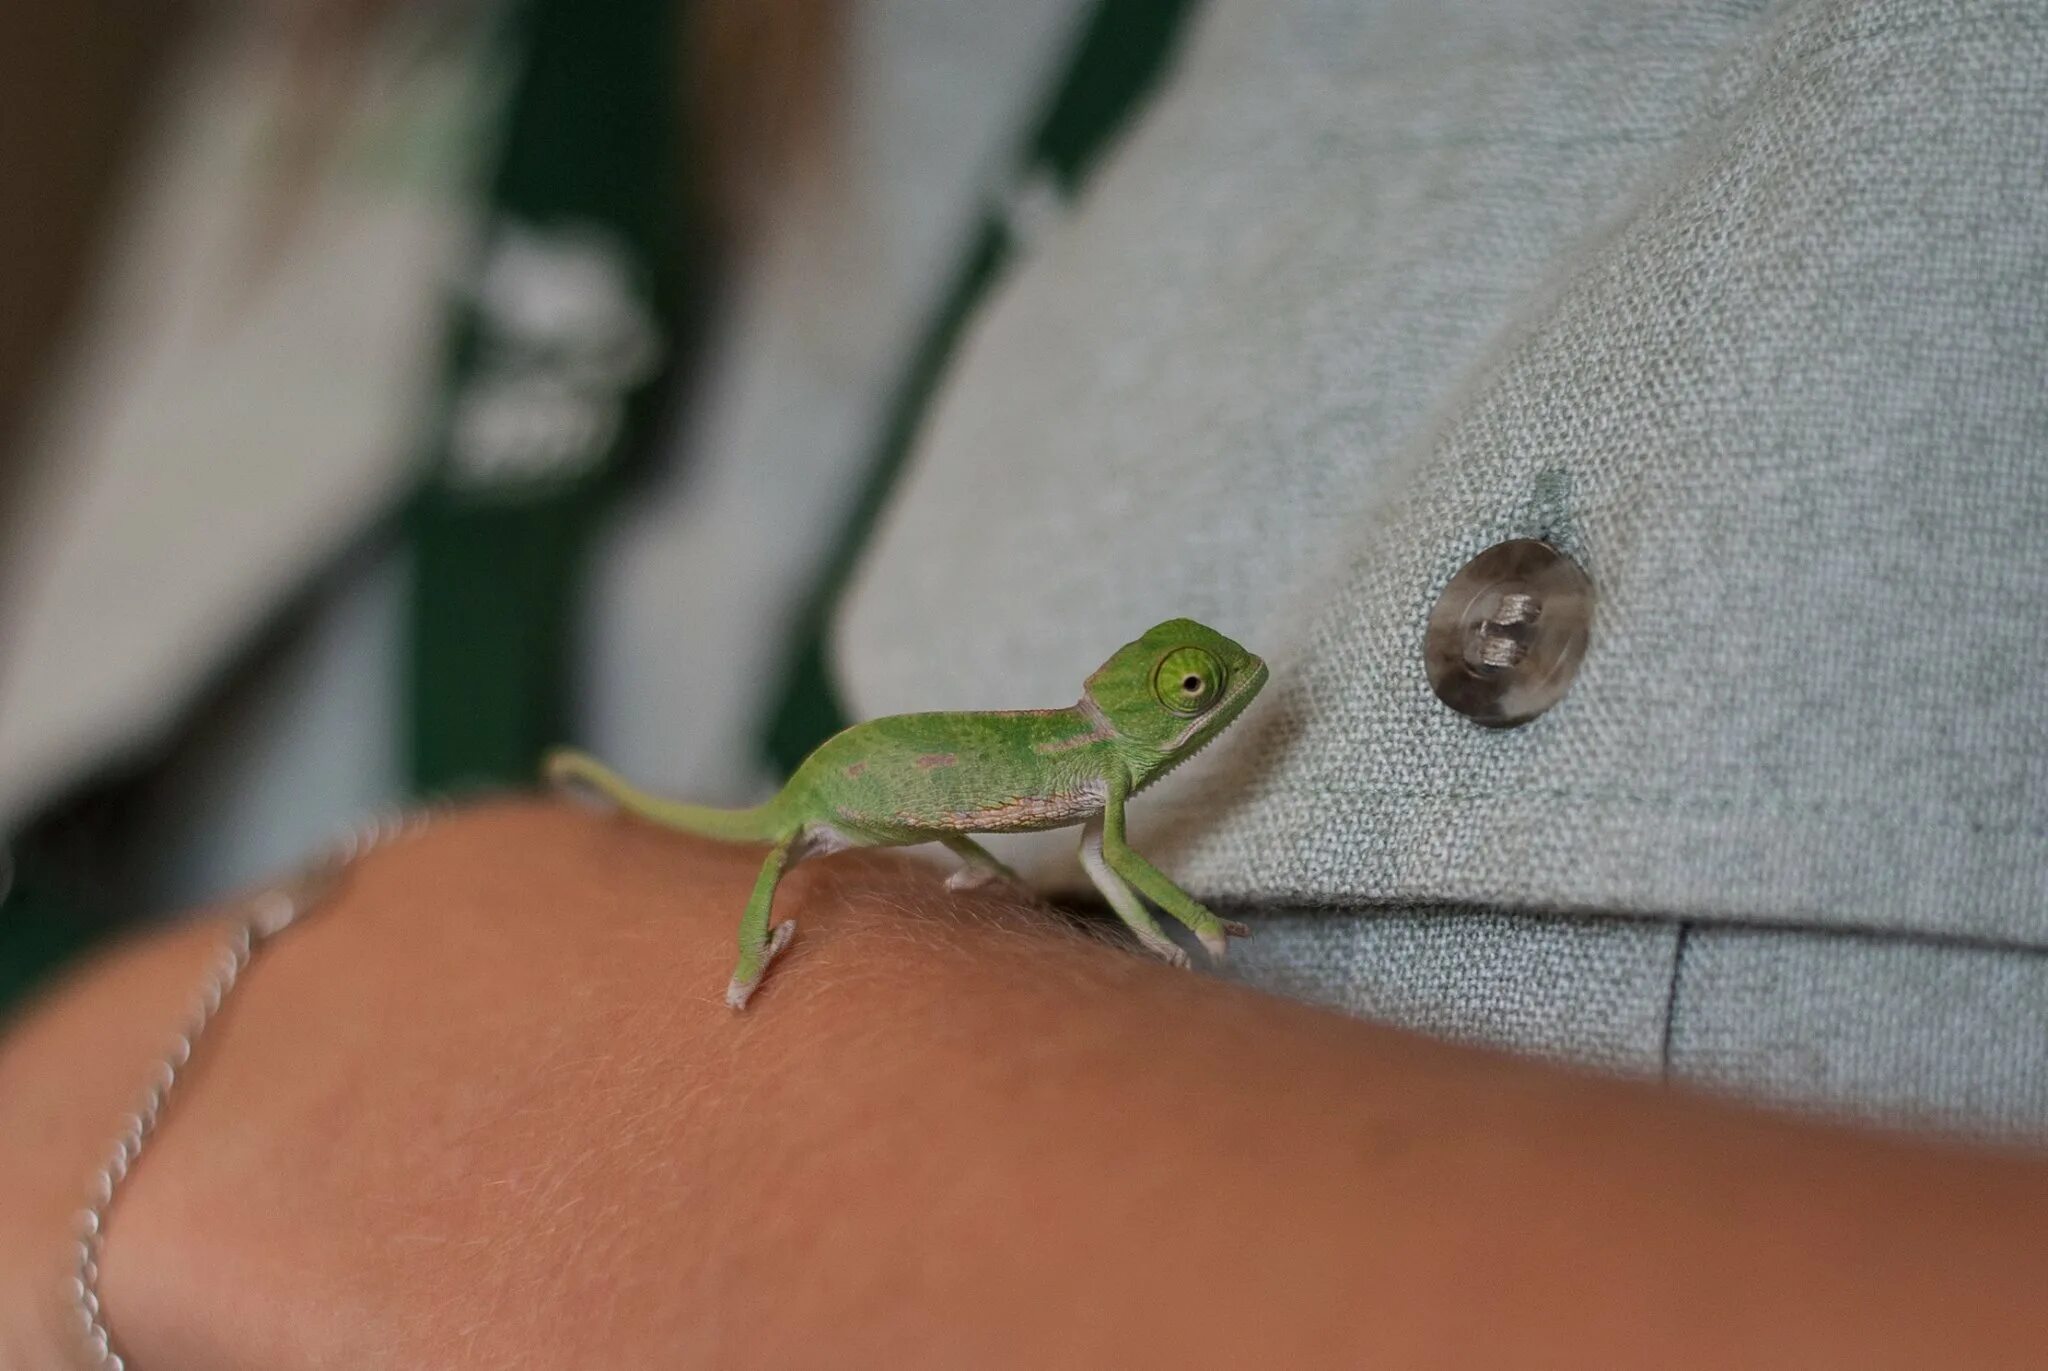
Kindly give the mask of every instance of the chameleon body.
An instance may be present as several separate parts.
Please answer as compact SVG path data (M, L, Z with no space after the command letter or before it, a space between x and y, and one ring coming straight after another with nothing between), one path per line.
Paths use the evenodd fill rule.
M1160 624L1116 652L1086 682L1079 702L1063 709L923 713L880 718L845 729L816 748L773 799L753 809L727 810L684 804L642 792L585 754L558 750L545 765L551 783L592 789L635 816L699 836L772 845L740 924L738 962L728 987L727 1003L743 1010L769 965L794 936L793 920L771 926L772 901L779 878L799 859L854 847L942 843L965 862L948 883L956 887L1016 877L968 835L1082 826L1081 863L1104 898L1146 949L1182 966L1187 956L1163 934L1142 901L1149 900L1192 930L1211 956L1223 956L1229 937L1247 933L1196 902L1125 842L1125 802L1205 746L1243 711L1269 677L1264 662L1227 637L1190 619Z

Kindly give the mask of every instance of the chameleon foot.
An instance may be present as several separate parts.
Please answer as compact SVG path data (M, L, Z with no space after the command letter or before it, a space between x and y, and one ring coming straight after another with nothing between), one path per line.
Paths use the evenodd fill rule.
M959 857L963 864L948 877L945 884L948 890L971 890L994 884L1003 884L1019 890L1023 889L1021 878L1010 868L965 834L946 833L939 836L939 840Z
M1155 933L1149 936L1139 933L1139 941L1147 951L1170 965L1183 969L1190 968L1190 958L1187 952L1162 934Z
M996 869L980 866L962 866L946 877L945 886L949 891L969 891L992 887L1018 889L1024 888L1021 878L1006 868Z
M750 957L743 957L740 966L729 983L725 1001L733 1011L743 1010L759 985L769 966L791 941L795 932L795 920L785 920L774 928L766 945L756 960Z
M1212 961L1221 962L1227 958L1229 938L1248 938L1252 932L1247 925L1238 921L1216 920L1216 928L1197 932L1199 940Z

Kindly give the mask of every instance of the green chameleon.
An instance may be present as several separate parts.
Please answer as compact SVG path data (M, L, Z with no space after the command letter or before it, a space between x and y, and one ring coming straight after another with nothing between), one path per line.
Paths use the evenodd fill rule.
M1087 681L1073 707L1029 711L939 712L885 717L846 728L816 748L773 799L755 809L729 810L680 804L639 791L590 757L567 749L549 755L544 773L555 786L587 786L636 816L698 836L772 844L739 926L739 959L726 994L730 1008L743 1010L770 963L794 936L793 920L769 928L773 894L783 873L801 858L857 847L942 843L966 862L947 882L954 888L1017 878L968 833L1034 831L1082 823L1081 860L1093 883L1146 949L1179 966L1188 958L1157 926L1132 887L1191 929L1212 957L1224 955L1228 936L1247 936L1244 925L1221 920L1125 843L1125 802L1201 749L1240 714L1269 678L1265 663L1235 642L1195 621L1177 618L1158 625L1116 652Z

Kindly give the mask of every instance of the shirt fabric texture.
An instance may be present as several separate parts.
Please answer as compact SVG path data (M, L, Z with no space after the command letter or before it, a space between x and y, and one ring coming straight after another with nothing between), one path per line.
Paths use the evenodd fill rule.
M838 622L837 659L859 713L1060 703L1109 650L1157 620L1187 613L1233 634L1274 664L1268 696L1218 744L1133 807L1134 842L1201 896L1263 917L1239 973L1384 1017L1518 1048L1880 1117L2003 1136L2048 1128L2048 728L2042 712L2048 597L2048 13L2030 4L1807 0L1779 4L1557 0L1477 5L1219 0L1203 16L1176 73L1074 210L1049 227L971 332ZM1517 536L1549 539L1588 570L1598 593L1590 651L1567 697L1527 727L1489 731L1444 708L1422 673L1422 627L1440 589L1478 551Z

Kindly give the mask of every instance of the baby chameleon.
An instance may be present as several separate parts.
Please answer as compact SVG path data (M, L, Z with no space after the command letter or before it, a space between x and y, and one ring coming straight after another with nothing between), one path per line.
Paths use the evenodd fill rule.
M771 962L794 936L793 920L769 928L773 894L784 871L801 858L856 847L942 842L966 863L947 883L954 888L1017 878L967 834L1040 830L1082 824L1081 860L1094 885L1147 950L1183 966L1186 955L1164 935L1138 897L1140 892L1193 931L1212 958L1224 955L1228 936L1246 936L1244 925L1224 921L1183 891L1125 843L1125 802L1205 746L1241 713L1268 680L1267 665L1234 641L1190 619L1159 624L1115 653L1086 681L1080 700L1071 707L1030 711L940 712L884 717L845 729L816 748L773 799L754 809L726 810L677 803L641 792L589 757L566 749L551 754L544 770L551 784L587 786L638 817L708 838L772 843L739 927L739 959L726 994L730 1008L743 1010Z

